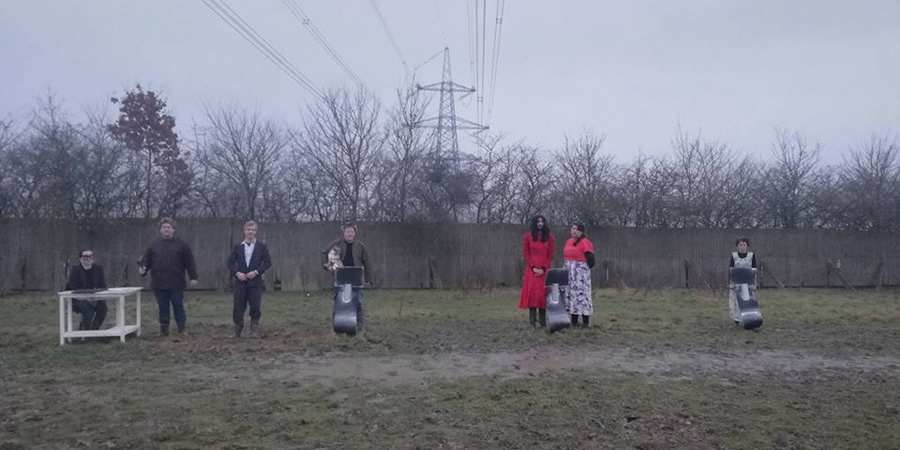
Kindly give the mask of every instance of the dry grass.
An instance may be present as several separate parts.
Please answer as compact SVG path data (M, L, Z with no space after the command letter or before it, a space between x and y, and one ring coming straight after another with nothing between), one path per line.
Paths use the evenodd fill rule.
M56 303L51 294L0 298L5 313L0 321L0 448L738 448L896 448L900 442L900 303L896 291L790 290L759 292L766 324L758 333L735 329L727 319L727 302L704 291L663 290L634 293L629 290L596 290L594 327L551 335L528 328L513 289L465 293L449 291L368 291L369 332L355 338L334 335L329 329L330 303L326 293L269 293L264 299L264 339L228 341L230 299L227 294L189 293L188 312L193 335L185 339L156 337L154 303L145 304L144 338L58 347Z

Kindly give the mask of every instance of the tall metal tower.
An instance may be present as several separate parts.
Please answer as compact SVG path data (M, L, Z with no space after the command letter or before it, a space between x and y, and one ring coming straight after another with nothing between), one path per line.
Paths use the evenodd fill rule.
M457 129L482 131L489 128L480 124L455 116L455 93L472 94L476 89L457 84L452 81L449 48L445 47L443 53L444 58L442 80L438 83L423 86L416 84L418 90L440 92L440 99L438 116L424 119L415 124L414 127L436 129L435 145L431 155L432 169L439 168L440 176L447 167L455 172L459 170L459 153Z

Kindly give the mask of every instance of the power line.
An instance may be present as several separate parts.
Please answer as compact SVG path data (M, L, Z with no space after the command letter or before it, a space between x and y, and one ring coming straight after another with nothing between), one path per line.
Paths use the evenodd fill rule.
M481 123L484 117L483 111L484 107L485 71L485 57L486 53L485 49L486 45L486 4L487 0L482 0L481 29L481 49L480 76L480 83L481 91L477 97L478 109L478 122Z
M336 63L346 73L358 84L362 86L363 82L350 68L336 51L328 42L327 40L315 26L296 1L297 0L283 0L284 3L301 24L303 24L314 38Z
M441 33L443 39L443 43L446 47L448 45L446 33L445 32L443 20L439 5L438 0L434 0L434 4L437 15Z
M222 0L202 0L204 4L264 56L299 85L317 97L322 98L323 96L313 83L276 49L258 33L232 9Z
M383 16L379 7L376 0L370 0L370 2L390 41L406 72L408 72L408 66L406 61L397 43L392 34L386 21Z
M285 71L303 86L319 97L323 97L313 83L263 37L223 0L208 0L218 7L225 16L219 15L224 20L233 28L266 56L274 63Z
M479 8L478 0L473 0L474 20L473 24L474 36L475 75L474 73L475 81L474 86L475 90L476 106L475 104L476 117L476 121L480 122L479 109L479 99L482 89L480 82L481 56L479 41L480 43Z
M485 125L489 126L491 121L493 107L496 88L496 81L499 64L500 44L502 33L502 25L505 6L505 0L498 0L497 5L497 10L495 24L495 30L492 54L491 85L489 92L487 119Z
M466 0L467 10L468 47L470 71L472 87L475 88L477 85L475 47L476 49L476 39L473 35L474 27L473 28L472 0Z
M414 75L416 71L423 66L433 60L437 57L443 55L444 51L445 50L441 50L415 67L413 70Z

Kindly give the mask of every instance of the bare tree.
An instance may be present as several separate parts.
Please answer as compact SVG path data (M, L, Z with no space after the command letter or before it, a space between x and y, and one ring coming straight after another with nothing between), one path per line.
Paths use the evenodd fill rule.
M235 105L229 105L216 108L206 107L207 126L198 134L196 151L205 176L219 179L229 186L226 189L238 195L240 210L235 212L241 217L258 218L258 205L262 201L263 191L276 187L274 177L277 172L282 151L287 145L288 140L285 132L271 121L262 118L258 110L249 111ZM222 183L216 183L217 189L223 189Z
M30 120L28 138L15 148L10 163L13 174L12 184L18 186L17 200L19 213L24 217L58 217L73 218L77 217L74 198L75 193L72 187L77 180L77 166L81 160L79 156L78 130L67 118L59 103L51 93L39 100Z
M22 132L18 128L16 121L11 114L0 121L0 162L5 168L9 164L10 150L14 144L18 142ZM0 218L7 217L12 215L12 193L13 187L9 185L8 179L12 176L6 169L0 172Z
M272 177L262 193L263 205L262 216L265 220L275 222L294 222L309 218L305 214L310 208L311 193L302 187L302 179L296 181L291 174L291 166L285 162L286 158L282 158L278 165L274 168Z
M130 194L129 183L139 173L130 171L126 161L127 155L116 141L109 134L106 127L109 119L100 111L99 113L88 113L88 122L79 128L80 146L74 162L76 169L75 183L71 186L74 192L75 208L79 217L91 219L113 217L119 214L121 204L127 202Z
M897 163L898 147L895 139L884 136L873 135L864 145L851 150L849 157L845 157L841 173L841 186L846 195L844 200L848 214L847 226L853 229L869 231L888 231L896 227L894 221L900 201L900 168Z
M553 165L545 156L545 150L532 146L522 145L517 147L517 154L514 159L517 171L517 175L514 180L513 190L516 196L515 207L515 219L520 223L528 223L532 217L538 214L548 215L550 208L550 202L553 188L558 178Z
M192 164L195 168L195 181L191 187L191 192L188 200L190 205L187 209L191 211L193 216L214 218L229 217L236 217L240 215L240 194L233 190L234 186L226 178L215 171L201 159L203 152L198 150L197 142L201 142L195 133L195 137L191 144L195 150L192 154Z
M607 216L609 208L610 174L613 167L613 159L611 155L603 155L601 151L606 136L598 136L586 130L578 138L572 139L566 135L563 148L559 158L561 162L561 183L563 190L559 201L567 207L566 215L570 218L592 225L601 225L610 221Z
M817 175L816 171L822 147L819 143L809 144L802 134L784 129L776 129L775 141L772 146L772 159L760 187L760 194L764 199L760 213L767 217L766 221L771 227L793 229L809 222L807 218L814 206L812 190L817 186Z
M826 166L817 171L815 179L815 186L810 193L810 200L813 205L812 210L802 226L809 228L826 228L839 229L848 228L847 221L849 216L850 200L851 196L845 191L841 181L841 173L843 168L839 166Z
M16 121L11 114L0 120L0 152L4 151L11 145L18 140L22 133L18 128Z
M123 204L133 197L128 187L133 185L128 178L127 156L107 132L103 114L87 112L87 122L83 124L72 122L53 95L49 94L46 98L40 99L26 130L26 137L15 144L15 149L6 155L4 162L10 169L8 177L3 183L10 214L22 217L36 217L86 219L123 216Z
M318 103L309 107L302 131L294 136L294 145L315 175L310 181L318 185L327 184L327 188L334 189L338 194L339 207L349 219L358 220L374 179L374 168L381 153L384 139L379 126L379 103L372 93L359 89L351 96L347 91L331 91ZM318 208L326 207L319 202Z
M621 167L617 170L613 188L614 218L618 226L654 227L668 227L672 221L670 204L671 194L675 180L671 166L664 160L643 155L638 155L630 165Z
M761 170L760 165L755 159L748 155L740 159L736 157L729 166L725 168L724 178L718 198L715 202L717 206L709 226L723 228L755 228L761 225L758 213L760 206L760 198L758 191Z
M421 208L415 192L422 187L417 183L421 178L422 167L424 154L432 142L433 136L424 129L414 126L423 119L428 103L419 90L411 87L405 90L398 90L397 97L398 101L387 125L387 138L384 157L378 165L378 182L374 190L377 198L370 209L378 214L373 219L403 222L410 218L421 214Z
M514 211L516 160L515 146L505 146L501 145L502 136L491 136L479 139L480 154L472 160L471 171L474 175L474 195L473 202L475 223L503 223L511 221Z
M682 132L680 128L673 144L675 155L673 166L675 181L672 192L672 205L675 210L676 219L673 225L680 227L731 227L752 220L754 204L749 202L753 200L753 182L757 177L757 165L748 157L738 160L735 154L723 142L703 140L699 134L693 137Z

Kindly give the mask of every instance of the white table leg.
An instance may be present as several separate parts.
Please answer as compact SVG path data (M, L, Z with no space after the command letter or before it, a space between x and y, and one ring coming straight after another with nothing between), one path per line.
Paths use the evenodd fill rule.
M67 334L73 331L73 316L74 314L72 310L72 298L66 298L65 308L65 312L67 319L67 327L66 332ZM70 341L71 343L71 338Z
M59 320L60 342L60 346L63 346L65 343L65 308L66 302L61 295L59 298Z
M137 290L136 295L136 308L137 306L136 315L136 325L137 327L136 336L141 337L141 292Z
M117 313L117 325L120 331L120 339L123 344L125 341L125 328L124 319L125 313L124 309L125 301L125 297L126 296L122 295L117 298L119 299Z

